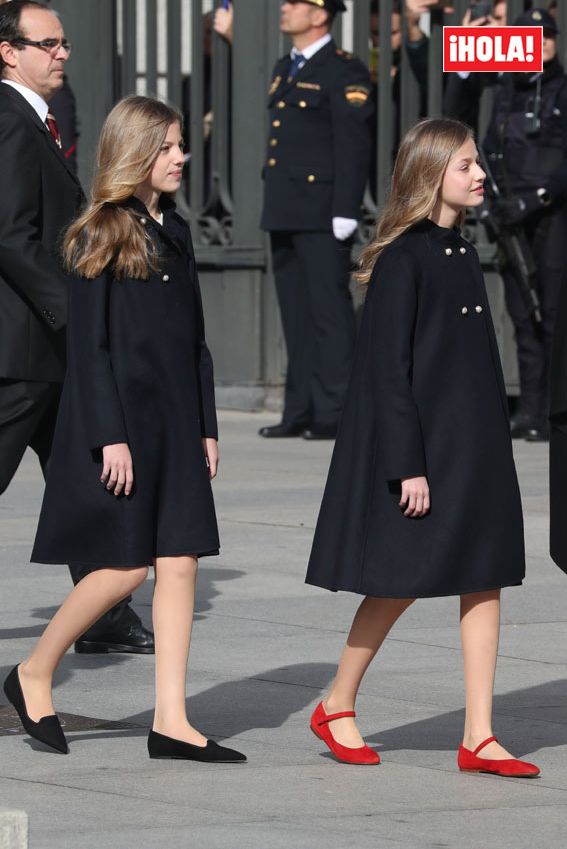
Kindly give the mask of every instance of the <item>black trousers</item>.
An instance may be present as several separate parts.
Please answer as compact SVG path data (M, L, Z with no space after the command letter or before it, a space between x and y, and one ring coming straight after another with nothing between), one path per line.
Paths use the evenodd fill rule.
M62 385L58 383L35 382L6 379L0 379L0 495L6 490L17 470L27 447L31 447L38 456L45 478L47 473ZM131 596L110 609L93 627L96 632L112 631L126 613L127 606L131 600ZM81 565L69 566L73 584L77 584L91 569Z
M341 412L350 372L355 341L355 319L349 287L352 239L340 242L329 232L278 232L270 233L274 274L288 356L288 362L283 419L286 424L308 424L335 425Z
M535 284L541 304L542 323L539 327L532 318L528 305L512 270L504 269L503 276L507 308L514 326L519 370L520 388L519 411L538 421L547 416L549 405L549 370L552 340L558 303L562 282L567 279L567 206L532 217L523 225L537 268Z

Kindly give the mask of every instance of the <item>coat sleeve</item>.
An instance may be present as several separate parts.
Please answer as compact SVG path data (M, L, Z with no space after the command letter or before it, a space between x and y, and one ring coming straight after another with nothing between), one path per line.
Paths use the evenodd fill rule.
M197 315L197 349L196 353L199 384L199 394L201 430L202 437L218 439L218 432L215 397L213 360L205 339L205 327L201 293L190 229L186 225L187 248L192 259L193 277L196 295Z
M73 396L77 402L86 426L90 449L97 449L111 444L128 442L125 420L112 365L108 323L110 291L112 280L110 273L106 272L96 279L70 278L69 318L67 331L68 363L67 377Z
M40 236L40 217L43 202L41 195L42 182L40 164L36 149L36 132L17 114L3 113L0 125L0 233L0 273L13 290L33 309L51 331L57 331L63 328L66 322L67 288L65 277L57 258L43 246Z
M376 264L371 283L373 290L369 294L369 304L371 311L371 347L373 364L372 368L376 411L378 448L383 458L387 479L391 480L426 475L425 455L418 408L412 392L413 350L418 301L417 288L417 272L414 268L411 256L402 251L391 251L386 250Z
M341 217L359 220L361 216L361 207L364 191L369 174L372 137L370 122L374 112L374 101L368 69L357 59L345 60L344 71L330 93L332 116L334 170L335 177L332 206L332 217Z

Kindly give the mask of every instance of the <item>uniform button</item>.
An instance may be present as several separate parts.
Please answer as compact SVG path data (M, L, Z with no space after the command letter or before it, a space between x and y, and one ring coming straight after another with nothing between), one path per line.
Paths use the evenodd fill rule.
M269 158L268 164L270 167L274 167L276 164L277 160L273 158L271 158L270 160Z
M459 248L461 254L465 254L466 252L466 248L463 246L461 246L460 249Z
M476 313L481 314L483 310L482 306L478 305L474 307L476 308L475 309Z
M315 182L315 175L311 174L307 177L308 182L312 183Z
M307 106L307 105L306 101L303 100L299 102L300 109L301 108L306 108Z
M464 316L468 314L468 309L465 305L461 310L462 315Z
M277 108L282 109L284 108L286 104L285 101L279 101L277 104Z
M447 248L445 249L445 253L447 256L451 256L452 254L452 250L451 248Z
M277 139L273 138L271 139L270 140L270 146L273 147L277 146L278 142Z
M168 282L169 280L170 279L168 274L164 274L162 278L163 283L164 282Z
M272 126L276 128L279 128L281 125L281 121L279 120L275 120L272 122Z
M147 219L144 217L143 216L140 220L140 221L142 225L146 225L147 223Z

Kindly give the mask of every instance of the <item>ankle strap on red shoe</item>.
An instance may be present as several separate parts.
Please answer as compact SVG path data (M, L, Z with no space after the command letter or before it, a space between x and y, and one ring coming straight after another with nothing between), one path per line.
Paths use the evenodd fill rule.
M340 718L349 717L355 717L356 715L355 711L345 711L329 715L325 715L322 719L318 719L317 722L318 725L322 725Z
M479 746L477 746L473 753L473 755L477 756L479 752L490 743L496 741L497 743L497 738L494 736L492 736L483 741Z

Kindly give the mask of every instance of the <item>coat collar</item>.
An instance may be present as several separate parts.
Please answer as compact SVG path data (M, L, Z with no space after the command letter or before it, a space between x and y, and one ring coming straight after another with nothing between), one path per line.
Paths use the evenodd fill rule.
M456 224L453 228L442 227L438 225L429 218L425 218L418 222L410 228L410 231L424 233L432 240L442 245L454 245L459 243L461 239L461 229Z
M180 227L177 221L176 206L175 201L167 195L163 194L160 199L160 208L163 214L163 226L159 226L159 222L152 218L145 205L141 200L134 196L132 196L121 205L134 211L140 218L145 225L151 228L152 232L169 244L173 245L179 252L185 252L185 248L182 231L180 233Z
M132 194L122 205L133 210L143 216L147 217L153 221L147 208L143 202L138 198ZM160 198L160 208L163 214L165 224L166 215L170 218L171 213L175 212L176 206L175 201L164 193Z

